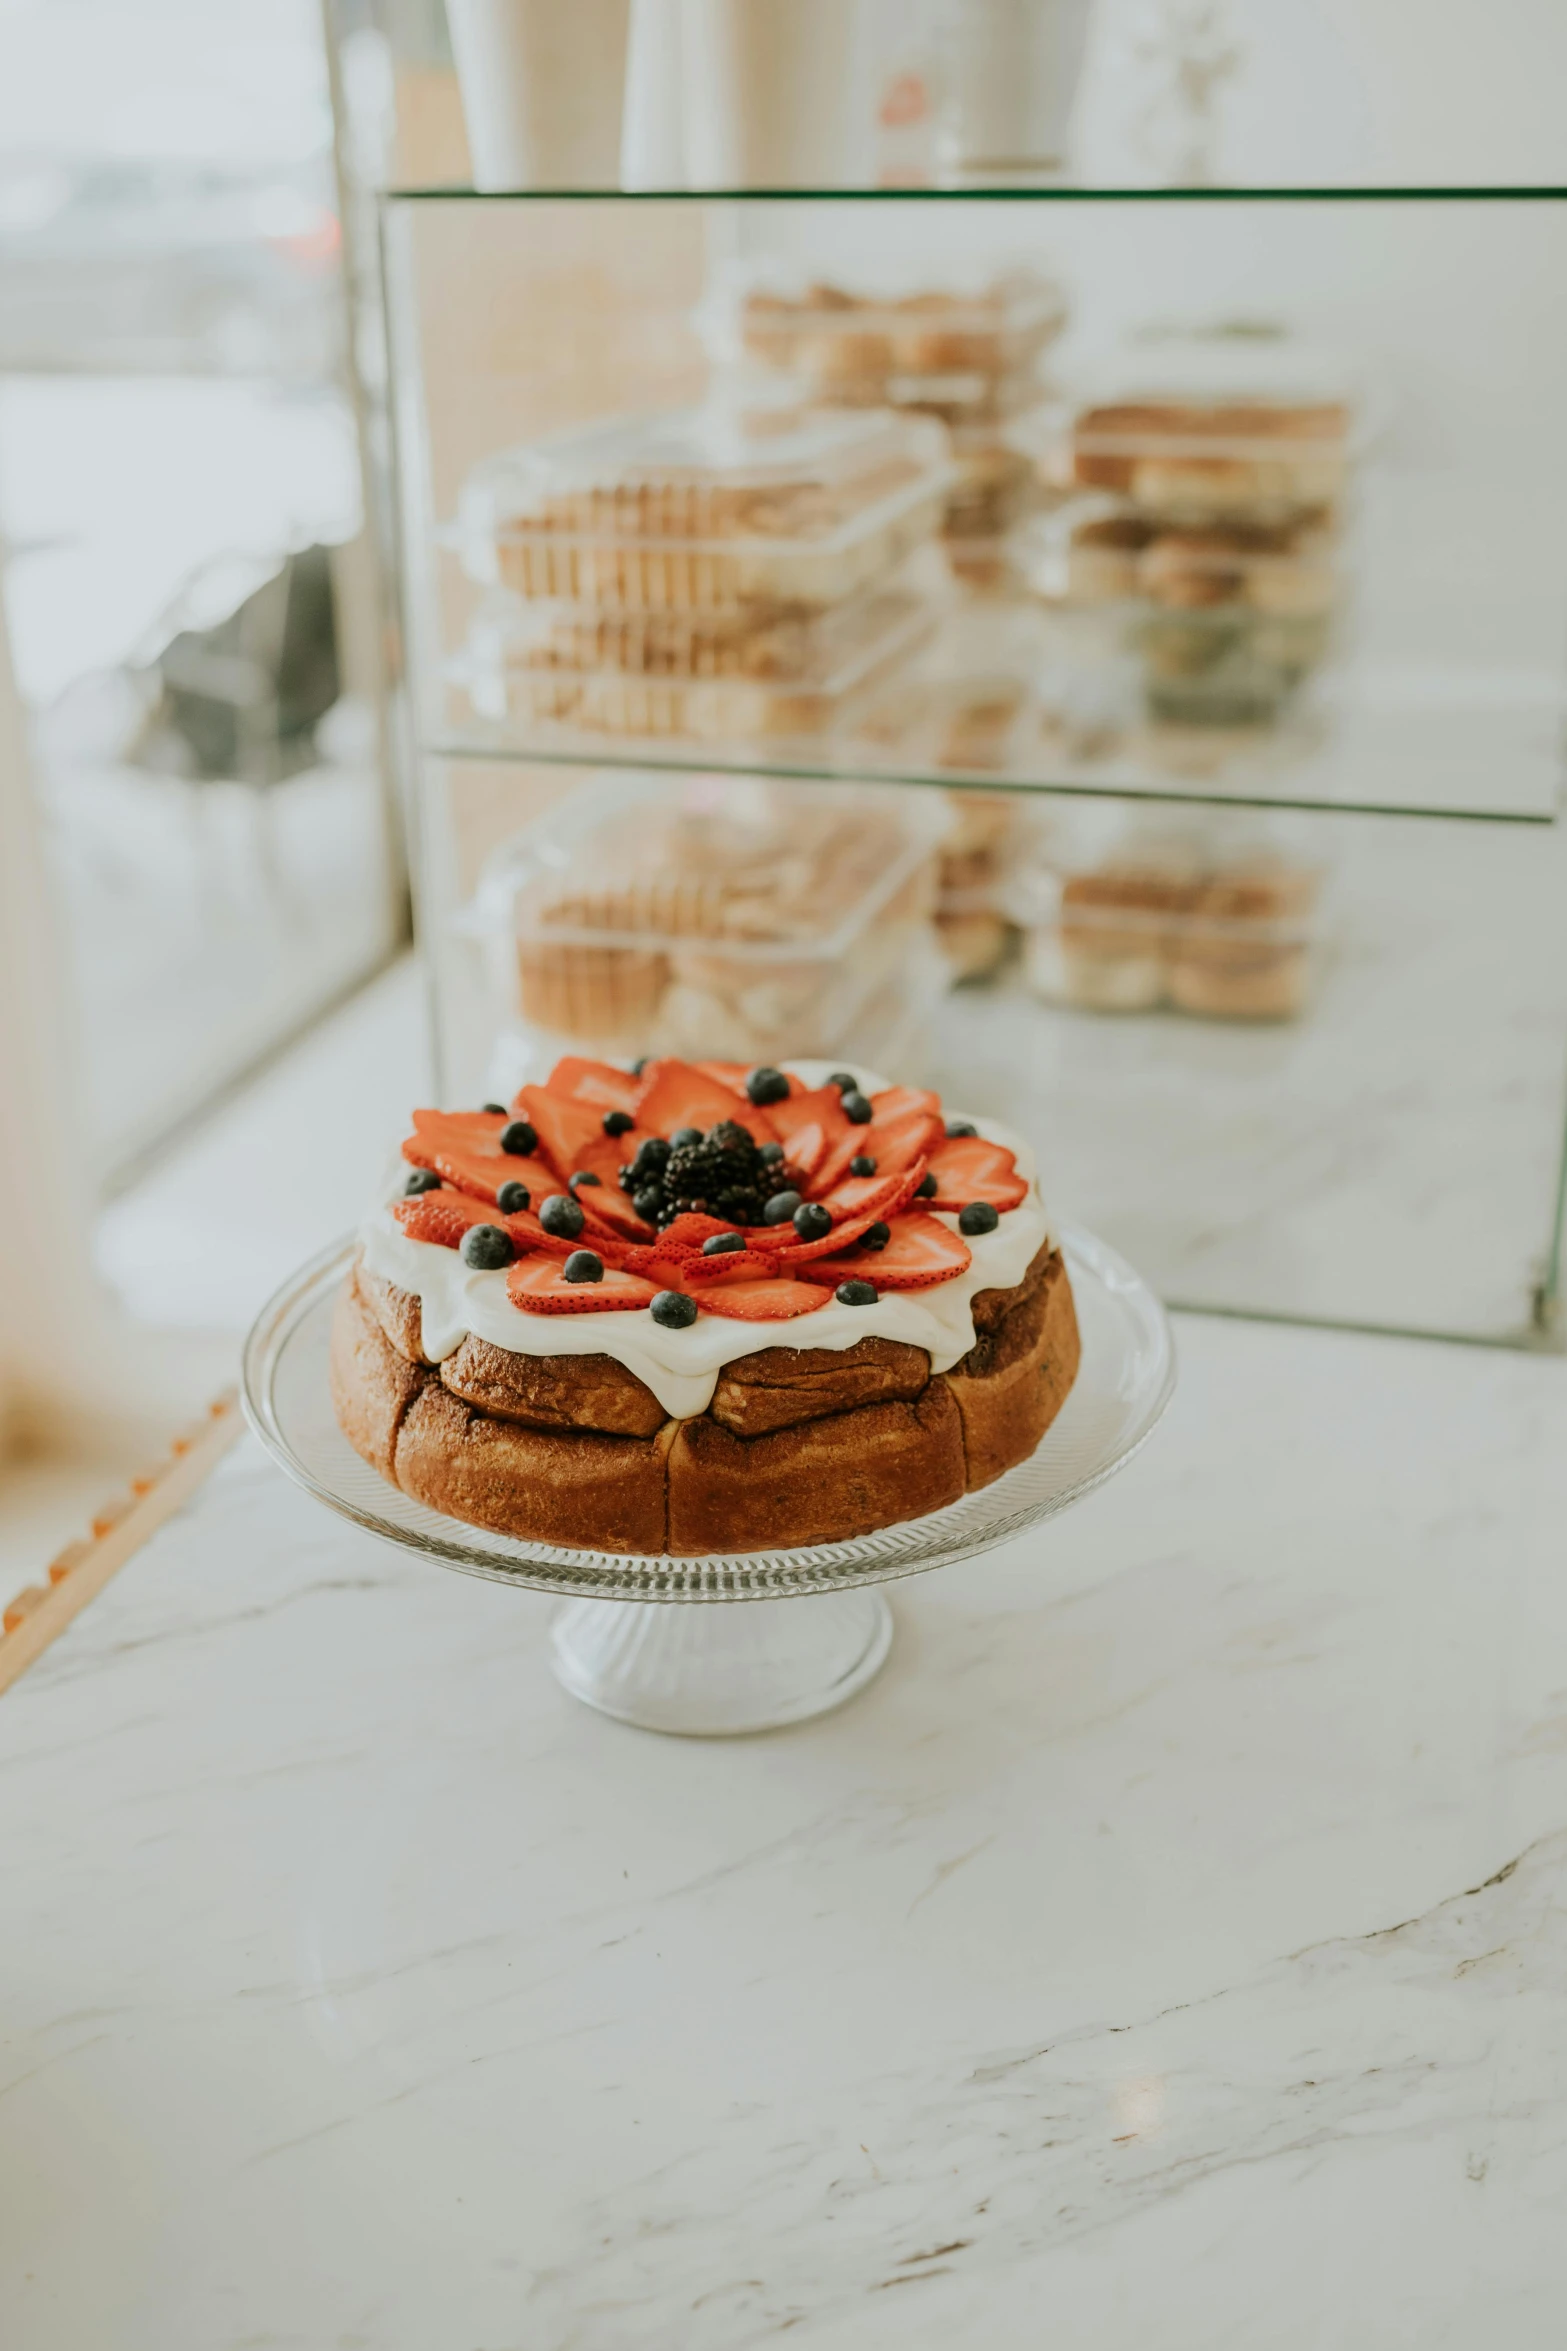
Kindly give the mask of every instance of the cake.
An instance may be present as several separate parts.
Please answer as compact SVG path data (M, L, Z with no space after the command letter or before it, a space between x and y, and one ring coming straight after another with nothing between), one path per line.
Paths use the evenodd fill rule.
M396 1172L367 1218L334 1312L331 1385L338 1422L358 1453L416 1502L519 1539L645 1556L738 1553L840 1541L945 1507L1029 1457L1059 1410L1077 1374L1079 1342L1070 1282L1023 1143L994 1124L946 1116L936 1094L806 1063L785 1070L659 1059L634 1068L570 1056L510 1104L469 1112L417 1111Z

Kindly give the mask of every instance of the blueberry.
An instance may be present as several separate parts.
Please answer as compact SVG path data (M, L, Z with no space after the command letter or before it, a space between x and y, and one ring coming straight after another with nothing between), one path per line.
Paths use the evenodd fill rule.
M753 1104L760 1107L788 1098L790 1091L789 1079L780 1071L767 1065L752 1070L746 1078L745 1089L748 1097Z
M500 1115L504 1118L507 1114L506 1105L495 1102L487 1102L482 1105L483 1114Z
M554 1237L574 1240L580 1236L585 1222L583 1211L572 1196L556 1194L545 1199L538 1210L540 1222L544 1229Z
M463 1262L471 1268L482 1270L495 1270L512 1262L516 1255L516 1248L509 1234L497 1225L481 1224L470 1228L464 1236L460 1251Z
M945 1133L949 1139L972 1138L978 1133L974 1123L958 1118L950 1118L945 1123Z
M764 1223L776 1225L790 1220L801 1205L801 1197L797 1190L787 1189L776 1193L766 1202L763 1212Z
M702 1130L692 1126L683 1126L673 1131L669 1139L672 1150L699 1144L703 1141Z
M509 1122L499 1137L501 1150L509 1155L524 1156L533 1154L537 1150L538 1138L535 1127L526 1120L519 1119Z
M603 1261L594 1251L586 1249L579 1249L571 1253L564 1262L562 1269L563 1279L575 1283L596 1283L602 1281L604 1273Z
M441 1179L434 1170L416 1169L409 1174L404 1187L405 1196L414 1197L425 1193L439 1187Z
M605 1112L601 1121L604 1132L611 1136L618 1136L630 1130L634 1124L632 1116L622 1109L612 1109Z
M759 1146L758 1159L764 1165L775 1165L782 1162L785 1156L783 1143L770 1141Z
M875 1175L877 1168L877 1161L873 1156L866 1154L858 1154L849 1162L849 1171L851 1175L860 1178L868 1178Z
M841 1103L845 1115L853 1125L869 1124L874 1114L871 1102L856 1088L850 1088L841 1095Z
M916 1188L913 1197L917 1199L934 1197L938 1190L937 1178L933 1172L928 1172Z
M528 1209L531 1203L531 1194L528 1188L519 1181L509 1180L500 1186L497 1193L497 1205L506 1215L514 1214Z
M860 1238L859 1247L879 1251L886 1247L890 1238L890 1228L887 1223L879 1220L870 1226Z
M671 1145L662 1137L647 1137L639 1146L632 1164L633 1173L639 1180L660 1174L671 1156Z
M634 1060L630 1066L630 1074L640 1077L648 1065L649 1057L644 1056Z
M667 1328L676 1329L689 1327L697 1318L698 1308L696 1300L685 1293L667 1290L658 1293L650 1303L649 1311L654 1321Z
M590 1171L577 1171L568 1180L568 1187L574 1193L582 1187L602 1187L602 1179L596 1174Z
M996 1229L999 1222L998 1210L988 1201L979 1200L968 1203L959 1211L958 1224L959 1231L966 1236L974 1236L990 1232Z
M792 1221L795 1232L802 1242L810 1242L824 1238L833 1230L831 1213L819 1203L804 1202L793 1211Z
M859 1080L851 1073L841 1070L830 1074L827 1083L836 1086L842 1091L859 1091Z
M720 1233L708 1237L702 1244L701 1253L705 1256L714 1256L742 1250L747 1246L743 1237L738 1233Z
M638 1217L645 1223L654 1223L663 1205L662 1191L649 1188L636 1193L633 1198L633 1207Z
M851 1278L838 1285L834 1293L836 1300L847 1306L866 1306L877 1302L879 1294L873 1283L862 1279Z

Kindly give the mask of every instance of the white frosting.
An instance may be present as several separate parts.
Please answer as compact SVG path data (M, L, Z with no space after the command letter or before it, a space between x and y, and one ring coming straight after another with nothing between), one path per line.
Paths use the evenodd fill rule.
M404 1162L360 1230L366 1266L373 1274L420 1298L424 1355L437 1362L452 1354L469 1333L511 1352L537 1356L610 1355L639 1377L673 1418L695 1417L707 1409L723 1365L775 1345L844 1350L872 1335L924 1348L936 1373L948 1369L974 1346L972 1299L982 1289L1015 1287L1052 1231L1038 1193L1033 1155L1019 1137L999 1124L975 1118L977 1132L1013 1151L1029 1192L1017 1209L1002 1212L994 1232L966 1238L972 1261L964 1275L919 1291L886 1291L873 1306L854 1308L829 1297L827 1305L792 1321L744 1322L704 1313L685 1329L666 1329L646 1309L533 1316L510 1303L504 1271L472 1271L452 1248L411 1240L390 1212L407 1172ZM830 1070L850 1064L790 1063L807 1085L821 1083ZM872 1072L860 1072L866 1087L882 1086ZM955 1231L956 1215L933 1211ZM874 1281L874 1259L866 1260L866 1277Z

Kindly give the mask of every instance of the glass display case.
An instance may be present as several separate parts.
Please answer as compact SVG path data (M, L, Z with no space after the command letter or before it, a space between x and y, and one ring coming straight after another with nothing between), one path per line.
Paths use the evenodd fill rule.
M873 1056L1031 1134L1050 1196L1122 1247L1177 1305L1521 1344L1556 1343L1567 1077L1567 838L1560 823L1567 598L1567 463L1554 422L1567 395L1567 198L1545 189L1174 191L1060 188L733 196L391 192L381 207L407 645L406 707L419 901L446 1096L478 1101L570 1029L529 984L541 937L517 876L547 868L565 929L546 966L620 978L603 1050L681 1050L743 1060L808 1050ZM838 795L850 843L886 827L926 844L910 925L883 964L917 1014L892 1041L856 1009L817 1033L821 982L746 1013L731 944L757 873L786 863L808 899L823 809ZM680 838L705 911L676 936L606 810L636 806L661 846Z

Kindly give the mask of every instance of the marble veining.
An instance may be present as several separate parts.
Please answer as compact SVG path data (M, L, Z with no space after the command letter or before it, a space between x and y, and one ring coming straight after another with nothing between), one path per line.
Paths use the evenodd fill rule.
M1158 1439L1115 1486L1001 1552L894 1591L899 1637L884 1677L838 1716L725 1747L652 1739L575 1708L547 1677L548 1603L409 1560L317 1510L246 1445L0 1706L8 1997L0 2073L0 2295L6 2351L627 2351L986 2346L1187 2351L1555 2350L1567 2301L1567 1579L1561 1574L1567 1373L1557 1361L1186 1320L1182 1390Z

